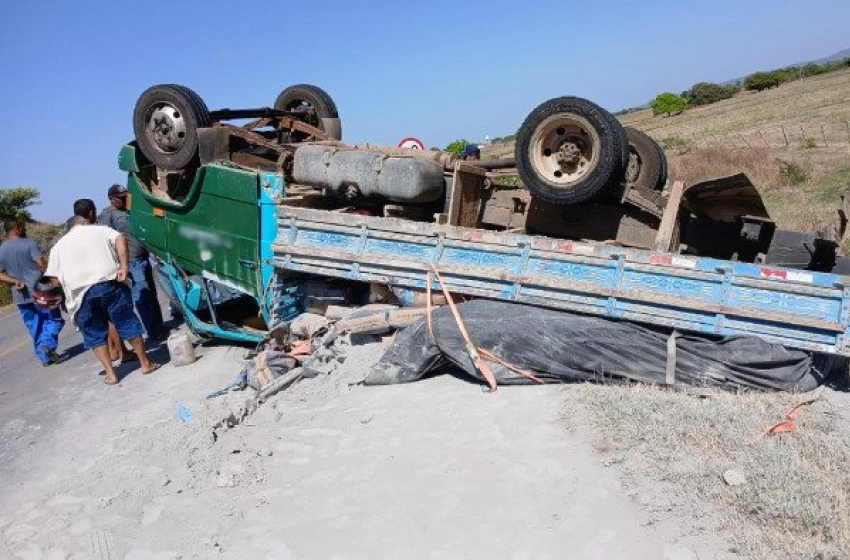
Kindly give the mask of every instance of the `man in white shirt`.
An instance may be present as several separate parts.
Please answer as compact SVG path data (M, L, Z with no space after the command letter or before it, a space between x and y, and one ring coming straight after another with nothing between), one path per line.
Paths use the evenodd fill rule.
M125 282L128 274L128 254L126 237L107 226L94 225L96 210L94 203L89 199L79 199L74 204L75 226L58 241L51 251L45 275L54 279L54 283L62 286L67 310L73 316L83 336L85 347L93 351L103 366L106 373L105 384L112 385L119 382L110 358L107 346L108 322L114 324L121 338L128 341L138 356L144 374L152 373L161 366L150 361L142 340L143 326L134 312L130 289Z

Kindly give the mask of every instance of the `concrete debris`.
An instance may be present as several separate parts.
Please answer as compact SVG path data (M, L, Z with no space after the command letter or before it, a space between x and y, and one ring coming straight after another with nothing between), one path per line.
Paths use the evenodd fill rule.
M314 337L318 333L326 329L330 323L329 319L321 315L309 313L303 313L291 322L290 327L290 333L302 339L309 339Z
M733 469L728 469L722 474L723 479L727 485L732 486L739 486L745 484L747 481L745 475L741 471Z
M361 308L358 306L349 306L329 305L326 310L324 316L328 321L338 321L347 318L352 313Z

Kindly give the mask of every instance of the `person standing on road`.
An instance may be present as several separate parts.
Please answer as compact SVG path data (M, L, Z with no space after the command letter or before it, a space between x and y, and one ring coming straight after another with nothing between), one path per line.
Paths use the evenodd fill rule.
M83 336L85 347L91 349L101 363L106 373L105 384L112 385L119 382L107 349L108 322L113 322L121 338L128 341L138 357L144 374L150 374L161 366L149 360L142 338L143 326L134 312L129 286L125 283L128 276L128 251L126 238L116 230L95 224L96 210L94 203L88 199L80 199L73 204L77 225L62 237L52 249L45 275L51 278L54 284L62 287L68 312L72 314Z
M108 325L108 347L110 358L113 362L118 361L121 363L133 361L138 358L124 343L120 338L114 325L110 322ZM64 225L63 235L69 232L77 223L77 216L71 216ZM80 332L78 326L76 331Z
M64 325L64 320L59 309L42 308L35 305L32 296L36 284L45 270L45 262L38 245L26 236L26 222L12 219L5 223L6 240L0 246L0 280L12 285L12 300L16 305L32 339L36 355L45 367L62 361L57 351L59 334Z
M128 190L122 185L114 184L108 190L108 195L110 206L104 209L97 220L98 224L108 226L122 234L127 239L129 255L129 272L132 283L132 299L149 339L160 340L166 337L162 314L157 295L148 251L143 247L131 236L128 220L127 198Z

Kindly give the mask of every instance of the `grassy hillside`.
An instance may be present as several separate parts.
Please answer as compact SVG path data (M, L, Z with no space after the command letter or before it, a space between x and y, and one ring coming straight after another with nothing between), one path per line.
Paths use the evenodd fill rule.
M621 116L622 124L644 130L664 146L669 160L671 178L694 182L739 172L745 172L761 191L771 216L785 229L811 230L835 220L840 195L850 189L850 70L843 70L784 84L777 88L757 93L743 92L736 97L707 106L691 108L679 116L653 117L650 109ZM513 143L505 143L488 147L482 157L500 157L513 153Z
M824 144L821 125L823 125L827 143L850 147L845 123L850 121L850 68L787 83L777 88L758 92L743 92L733 98L705 106L691 108L680 115L669 117L654 117L649 109L628 114L621 117L622 124L643 130L657 139L676 137L701 145L721 143L744 147L749 143L753 147L773 147L784 146L786 136L790 145L804 146L803 133L820 145ZM785 127L785 138L781 128Z

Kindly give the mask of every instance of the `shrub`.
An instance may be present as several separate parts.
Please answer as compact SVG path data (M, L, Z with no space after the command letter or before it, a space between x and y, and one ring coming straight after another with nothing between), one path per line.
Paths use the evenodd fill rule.
M460 157L463 152L465 148L470 142L465 139L458 139L446 146L445 150L443 151L451 153L456 156Z
M677 137L667 137L660 140L659 143L664 150L673 150L686 151L690 148L690 144L687 140Z
M806 182L809 177L805 170L797 164L777 158L776 162L779 166L779 174L783 177L789 180L792 185L799 185Z
M804 148L807 149L811 149L816 148L818 147L817 140L813 137L806 137L804 140Z
M670 92L665 92L660 94L653 100L651 105L654 115L664 114L668 116L672 114L680 114L687 108L688 104L687 100L680 96Z
M4 307L12 303L11 296L11 286L4 282L0 282L0 307Z
M825 73L829 71L828 67L820 65L816 63L808 63L800 68L800 76L805 77L813 76Z
M740 87L735 85L725 86L713 83L705 82L701 82L694 85L683 94L689 105L707 105L725 99L730 98L740 91Z
M38 190L33 188L23 187L14 187L12 188L0 188L0 221L4 221L11 218L18 218L27 221L31 221L32 217L28 210L29 206L40 203Z
M785 70L776 70L768 72L756 72L747 77L744 81L743 85L744 89L751 91L760 91L776 87L790 79L789 73Z

